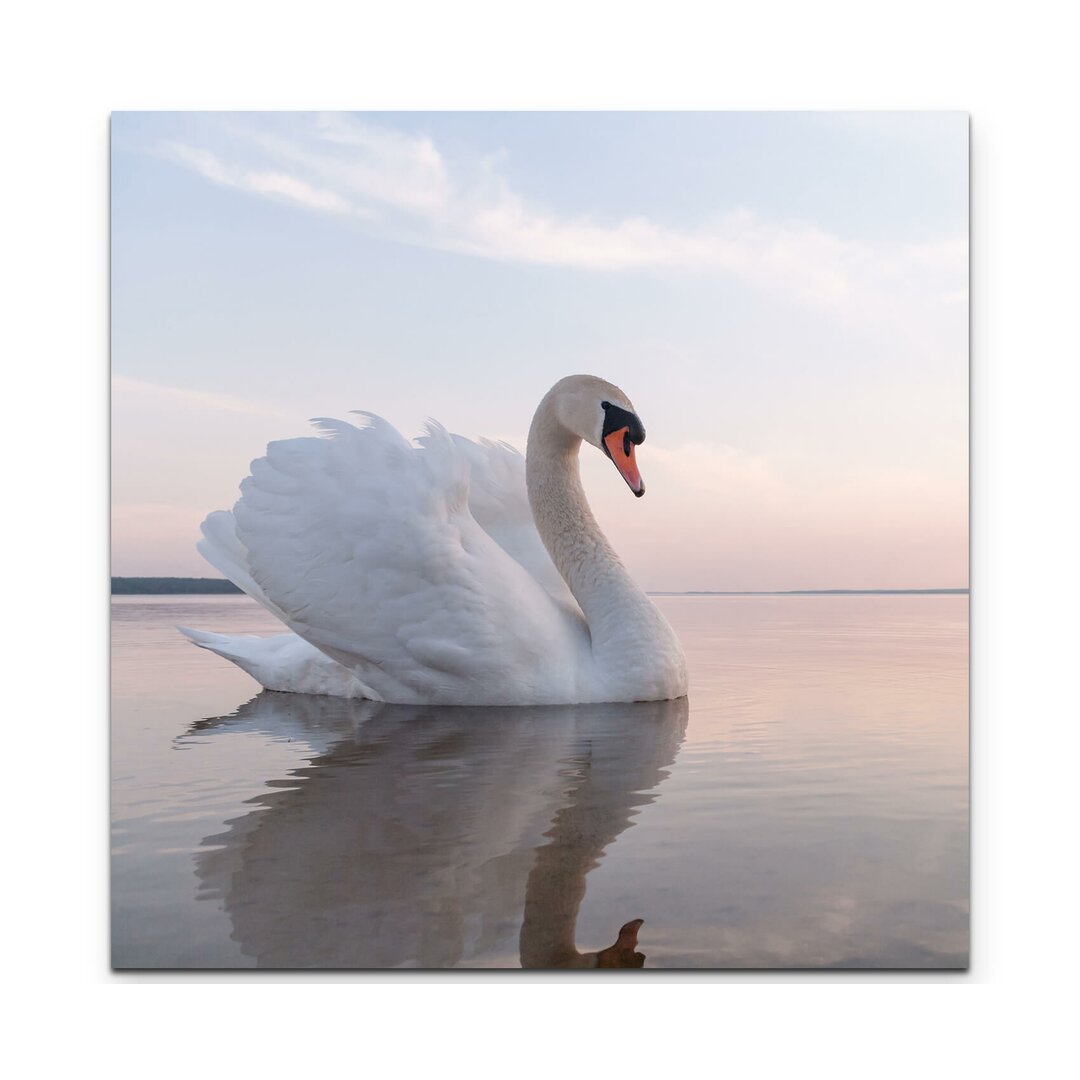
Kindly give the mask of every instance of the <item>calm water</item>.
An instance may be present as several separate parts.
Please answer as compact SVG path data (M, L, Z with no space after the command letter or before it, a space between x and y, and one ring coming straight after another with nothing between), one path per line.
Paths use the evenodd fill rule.
M237 668L181 639L176 623L227 632L276 632L274 620L245 597L127 597L114 599L112 956L118 968L315 968L593 966L597 963L660 968L965 967L968 944L966 596L665 597L657 599L684 642L692 671L689 702L532 709L444 709L384 706L264 692ZM636 948L610 949L625 923L643 918Z

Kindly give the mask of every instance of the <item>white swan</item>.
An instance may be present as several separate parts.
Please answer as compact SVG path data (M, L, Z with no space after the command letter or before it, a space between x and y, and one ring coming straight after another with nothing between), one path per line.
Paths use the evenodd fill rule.
M216 568L283 621L294 632L270 638L222 635L180 628L196 643L234 661L268 689L369 699L402 704L475 705L534 705L674 699L688 690L685 660L677 637L659 610L630 577L590 512L579 477L578 452L583 439L609 456L636 496L645 492L633 453L646 434L626 394L602 379L581 375L562 379L544 396L532 421L525 458L504 444L470 442L432 422L415 446L373 413L362 428L336 420L314 421L329 438L299 438L269 444L265 457L254 462L232 513L216 512L205 520L199 550Z

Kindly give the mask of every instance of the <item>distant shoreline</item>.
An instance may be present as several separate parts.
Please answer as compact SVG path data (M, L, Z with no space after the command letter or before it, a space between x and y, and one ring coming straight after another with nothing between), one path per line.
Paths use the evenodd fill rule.
M223 594L242 594L242 590L230 581L223 578L140 577L111 577L111 595L171 595L194 594L206 595Z
M242 591L229 580L221 578L140 577L112 577L111 582L111 595L241 595ZM654 596L773 596L866 595L969 595L969 588L927 588L923 589L822 589L800 590L750 590L746 591L726 590L657 591L648 593Z
M969 595L969 588L927 588L923 589L827 589L805 590L760 590L738 591L685 591L681 592L651 591L647 595L658 596L785 596L856 595Z

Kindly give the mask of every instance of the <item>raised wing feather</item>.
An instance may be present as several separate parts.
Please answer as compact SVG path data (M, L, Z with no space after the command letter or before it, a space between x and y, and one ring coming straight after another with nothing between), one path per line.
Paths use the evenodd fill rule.
M483 439L475 442L458 435L450 435L458 452L466 462L469 472L468 506L475 520L505 551L528 571L560 605L584 619L579 606L553 562L537 530L527 495L524 456L507 443ZM417 440L422 446L427 444L427 436Z
M520 505L510 500L503 514L497 508L501 483L513 484L516 464L431 425L420 446L412 445L382 419L365 413L369 422L362 428L337 420L316 421L327 437L273 442L241 486L242 498L235 506L233 534L219 521L212 527L232 545L215 564L245 587L302 637L350 669L386 701L460 703L568 700L587 629L579 612L549 591L524 563L541 563L520 520ZM470 510L470 467L477 467L478 511L495 532L489 535Z

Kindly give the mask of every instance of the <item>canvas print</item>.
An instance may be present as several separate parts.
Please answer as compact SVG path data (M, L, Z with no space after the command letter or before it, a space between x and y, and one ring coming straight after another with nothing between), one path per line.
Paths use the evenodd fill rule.
M956 969L968 966L968 117L958 113L126 113L114 114L111 128L112 478L111 952L114 969L641 969L648 970Z

